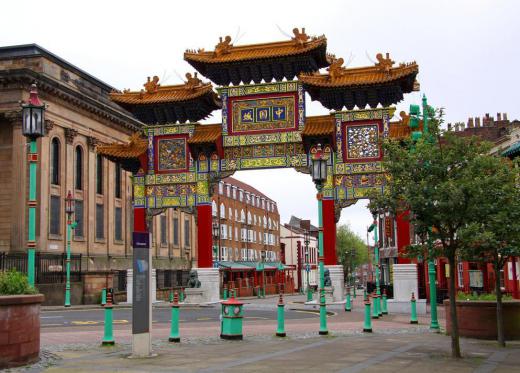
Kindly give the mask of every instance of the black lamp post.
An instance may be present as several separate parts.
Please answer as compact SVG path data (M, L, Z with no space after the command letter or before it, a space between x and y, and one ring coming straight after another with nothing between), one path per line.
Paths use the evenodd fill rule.
M219 242L220 228L218 223L216 222L214 222L212 227L213 231L213 235L215 243L217 255L217 260L220 261L220 246Z

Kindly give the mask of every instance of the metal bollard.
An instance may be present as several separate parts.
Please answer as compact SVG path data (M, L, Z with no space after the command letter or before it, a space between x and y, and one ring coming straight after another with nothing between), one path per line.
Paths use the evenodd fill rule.
M104 306L107 302L107 289L105 288L102 289L101 300L101 305Z
M382 313L383 315L387 315L388 314L387 299L386 289L383 289L382 304Z
M167 301L172 302L173 300L173 290L170 290L169 295L169 300Z
M184 302L185 299L184 288L181 288L181 290L179 296L179 300L181 303Z
M350 312L352 309L351 301L350 288L347 288L346 299L345 306L345 310L346 312Z
M223 300L227 300L228 298L228 290L227 285L224 285L223 294Z
M377 295L375 294L373 294L373 301L372 314L372 318L374 319L378 319L379 317L379 312L377 308L378 302Z
M411 313L410 324L418 324L417 314L416 307L416 300L413 292L412 291L411 302Z
M364 303L365 307L364 318L363 332L372 332L371 318L370 313L371 315L371 308L370 301L367 295L365 295L365 299Z
M104 306L104 335L102 341L102 346L110 346L115 344L113 333L113 311L112 294L108 292L106 303Z
M180 342L179 329L179 296L177 292L175 292L173 296L173 300L171 303L171 329L169 338L169 342L173 342L177 343Z
M354 283L353 290L353 297L355 300L356 296L356 286Z
M280 292L277 310L277 322L278 320L277 327L276 336L279 337L286 337L284 318L284 305L283 296Z

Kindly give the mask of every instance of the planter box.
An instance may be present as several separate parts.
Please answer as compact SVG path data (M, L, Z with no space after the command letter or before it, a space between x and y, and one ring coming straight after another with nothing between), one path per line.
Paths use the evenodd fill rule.
M0 369L28 364L37 361L39 357L40 345L40 304L44 301L44 297L41 293L34 295L24 295L0 296Z
M457 314L460 336L473 338L494 340L497 339L496 301L457 301ZM503 308L504 330L506 340L520 340L520 301L503 301ZM446 316L446 330L449 335L451 331L451 321L449 309L449 300L444 300L444 304Z

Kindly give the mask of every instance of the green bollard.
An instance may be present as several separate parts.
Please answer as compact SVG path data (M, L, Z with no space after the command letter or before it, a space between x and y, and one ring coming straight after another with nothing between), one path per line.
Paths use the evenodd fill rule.
M173 300L173 290L170 290L169 295L169 302L172 302Z
M237 340L242 340L243 338L242 328L243 320L243 303L235 299L234 292L231 292L230 299L221 302L221 312L222 317L220 338L224 339Z
M371 308L370 301L368 297L369 296L365 296L365 300L364 303L365 307L364 318L363 332L372 332L371 318L370 313L371 315Z
M382 309L382 297L379 291L377 295L377 306L378 316L381 317L383 316Z
M102 346L110 346L115 344L113 333L113 313L112 294L108 292L107 297L107 301L104 307L104 335L102 341Z
M276 336L279 337L286 337L285 327L284 324L284 303L282 293L280 293L279 296L279 300L277 310L277 322L278 320L277 327Z
M411 315L410 324L418 324L417 314L416 307L416 300L413 292L412 291L411 304Z
M178 301L179 297L177 292L175 292L173 296L173 300L171 303L171 329L168 341L170 342L180 343L179 328L179 305Z
M375 293L373 296L372 318L374 319L378 319L379 317L379 312L377 308L378 302L377 296Z
M185 296L184 292L184 288L181 288L181 290L179 296L179 300L181 303L184 302Z
M350 312L352 310L351 299L350 290L351 289L347 288L346 299L345 306L345 310L346 312Z
M228 298L228 290L227 285L224 285L223 294L223 300L227 300Z
M260 299L262 294L261 293L261 287L259 286L257 286L257 298Z
M382 304L382 313L383 315L387 315L388 314L387 301L386 289L383 289Z
M356 286L354 283L353 290L353 297L355 300L356 296Z
M307 289L307 302L309 302L313 301L313 292L310 286L308 286Z
M104 288L102 290L101 305L104 306L106 305L107 301L107 290L108 289Z

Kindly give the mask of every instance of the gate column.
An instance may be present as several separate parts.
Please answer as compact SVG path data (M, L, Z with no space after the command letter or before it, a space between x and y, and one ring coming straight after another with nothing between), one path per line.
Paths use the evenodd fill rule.
M330 277L333 290L333 301L336 302L344 301L344 279L343 266L337 264L336 249L336 232L335 209L334 199L322 199L323 223L323 233L324 255L324 260L325 268L329 270Z
M198 249L197 254L198 258L196 271L201 284L203 302L213 303L219 301L219 268L213 268L212 251L212 210L211 203L197 205L197 229ZM187 300L188 304L190 302L189 295Z

